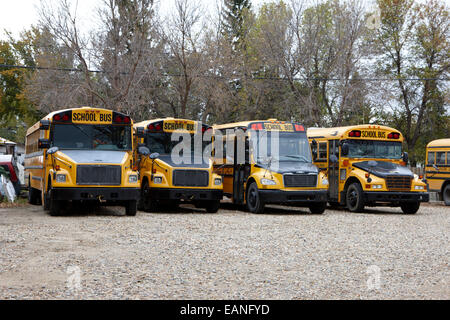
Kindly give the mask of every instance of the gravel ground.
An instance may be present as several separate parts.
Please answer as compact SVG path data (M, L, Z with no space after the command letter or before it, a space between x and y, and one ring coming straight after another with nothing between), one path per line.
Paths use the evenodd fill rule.
M449 241L450 227L450 208L439 204L424 204L416 215L406 215L396 208L374 208L360 214L353 214L344 210L328 210L322 215L311 215L303 208L272 207L264 215L253 215L224 204L218 214L206 214L203 210L184 207L175 212L153 214L138 212L137 217L125 217L123 208L104 208L91 212L71 212L71 216L51 217L38 206L0 209L0 299L450 299Z

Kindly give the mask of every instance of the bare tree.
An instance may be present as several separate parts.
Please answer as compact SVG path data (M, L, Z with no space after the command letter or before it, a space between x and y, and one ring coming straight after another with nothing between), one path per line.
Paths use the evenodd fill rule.
M141 83L146 82L146 86L153 85L159 72L159 64L154 62L159 59L159 40L154 38L157 34L154 29L155 21L153 6L153 0L132 0L128 1L114 0L104 0L99 10L100 28L90 35L81 35L76 6L67 0L59 0L57 7L53 7L47 2L43 1L40 12L40 21L41 29L46 31L56 45L69 53L72 61L67 61L66 68L74 68L82 71L69 73L62 70L59 74L59 81L51 81L59 72L51 71L39 72L31 80L29 88L39 105L48 105L49 109L85 104L100 106L132 114L140 114L144 111L151 112L151 98L146 95ZM39 56L37 60L47 67L59 67L48 54ZM55 92L58 99L49 100L48 92ZM90 68L102 71L95 73L91 72Z
M198 78L204 71L203 66L204 58L201 48L201 38L203 27L201 18L202 14L201 7L187 0L175 0L175 12L169 17L166 25L160 30L163 39L166 45L165 70L170 81L166 88L167 89L165 97L161 97L173 115L184 118L190 115L196 118L194 109L198 108L198 102L192 94L195 86L197 85Z

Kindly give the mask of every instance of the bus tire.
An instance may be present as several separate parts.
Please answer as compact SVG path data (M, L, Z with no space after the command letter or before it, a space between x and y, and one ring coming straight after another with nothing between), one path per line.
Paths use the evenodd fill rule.
M446 206L450 206L450 184L447 184L444 188L442 192L442 198Z
M312 214L323 214L326 208L327 204L326 202L320 202L309 206L309 209Z
M211 201L207 201L206 207L205 208L208 213L217 213L220 208L220 201L218 200L213 200Z
M129 202L128 200L125 206L126 214L128 216L135 216L137 212L137 201L135 200L130 200Z
M363 191L361 185L358 183L352 183L348 188L346 194L346 204L349 211L354 212L362 212L364 209L364 204Z
M156 200L152 199L151 198L151 194L149 184L147 180L145 180L141 190L141 198L143 210L146 212L155 212L158 210L158 206Z
M402 208L403 213L408 214L416 214L420 206L420 202L416 201L417 202L405 202L400 204L401 210Z
M246 200L246 204L248 211L258 214L264 212L264 209L265 205L264 201L260 198L257 185L255 182L252 182L248 188L247 191Z
M59 216L61 213L62 205L62 201L58 200L51 199L50 201L49 210L49 214L52 216Z

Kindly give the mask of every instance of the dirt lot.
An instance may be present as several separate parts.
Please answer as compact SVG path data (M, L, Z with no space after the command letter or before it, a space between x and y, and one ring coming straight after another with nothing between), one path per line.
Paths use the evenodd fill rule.
M416 215L406 215L396 208L374 208L360 214L353 214L344 210L328 210L322 215L311 215L307 209L298 208L274 207L262 215L254 215L225 204L217 214L207 214L203 210L184 207L177 211L154 214L139 212L136 217L125 217L123 208L104 208L90 212L71 211L69 216L51 217L38 206L0 209L0 299L240 299L425 299L450 299L449 241L450 229L450 208L439 204L424 204Z

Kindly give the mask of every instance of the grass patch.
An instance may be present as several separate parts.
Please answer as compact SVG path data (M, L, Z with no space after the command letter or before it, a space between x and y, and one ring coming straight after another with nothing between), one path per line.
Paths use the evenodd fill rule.
M19 196L14 203L9 202L5 197L1 198L0 199L0 208L11 208L29 206L27 198L22 198L24 197Z

